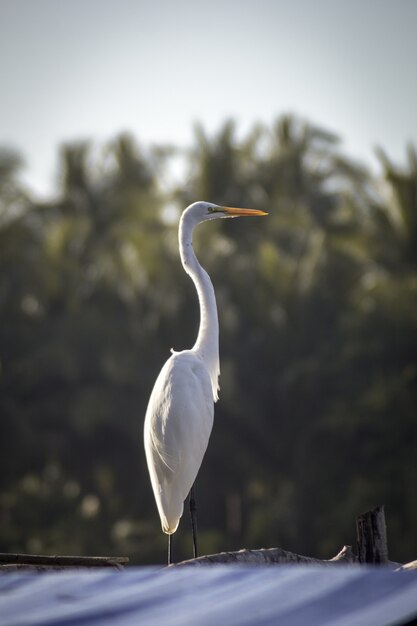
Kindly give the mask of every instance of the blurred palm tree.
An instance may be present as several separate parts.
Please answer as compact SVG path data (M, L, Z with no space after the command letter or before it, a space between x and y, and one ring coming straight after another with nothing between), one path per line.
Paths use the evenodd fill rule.
M195 248L215 283L221 330L221 393L212 438L199 479L203 551L274 545L327 557L351 536L354 516L377 501L386 502L395 558L407 558L415 545L416 501L415 423L417 334L413 218L415 211L415 151L405 171L385 162L385 184L342 154L337 136L288 114L269 128L258 125L241 138L230 120L211 137L199 125L186 162L188 180L180 191L166 181L173 151L163 146L146 150L126 133L99 151L87 141L62 147L58 196L46 203L34 202L19 181L16 155L0 160L0 373L2 529L0 549L21 551L126 552L142 563L161 558L165 551L141 450L141 424L152 383L170 348L181 349L193 344L199 323L194 288L179 263L173 205L178 211L196 199L269 210L269 217L256 223L240 220L209 224L196 232ZM177 541L178 558L190 552L180 531Z
M380 148L376 151L383 168L383 175L387 185L390 196L387 201L379 207L380 222L385 241L390 244L391 250L388 250L388 255L392 255L393 251L400 255L409 265L416 267L417 254L417 154L414 146L408 145L408 168L401 168L393 164L384 151Z

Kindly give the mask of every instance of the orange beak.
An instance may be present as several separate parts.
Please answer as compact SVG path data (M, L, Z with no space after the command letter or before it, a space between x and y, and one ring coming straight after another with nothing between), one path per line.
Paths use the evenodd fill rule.
M225 213L230 217L247 216L264 216L269 214L261 210L251 209L238 208L228 207L221 207L220 210Z

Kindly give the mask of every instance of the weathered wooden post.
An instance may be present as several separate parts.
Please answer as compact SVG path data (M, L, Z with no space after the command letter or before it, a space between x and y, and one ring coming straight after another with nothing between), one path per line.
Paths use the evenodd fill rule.
M384 510L384 506L380 505L369 511L359 516L356 521L357 534L358 554L359 562L363 564L384 564L388 563L388 553L386 533L386 527Z

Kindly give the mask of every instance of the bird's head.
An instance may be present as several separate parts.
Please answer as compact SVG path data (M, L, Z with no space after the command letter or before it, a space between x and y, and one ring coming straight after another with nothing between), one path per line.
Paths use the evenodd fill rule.
M221 218L233 218L243 216L259 216L268 215L264 211L253 209L236 208L221 206L211 203L201 201L191 204L184 212L183 217L188 219L196 225L201 222Z

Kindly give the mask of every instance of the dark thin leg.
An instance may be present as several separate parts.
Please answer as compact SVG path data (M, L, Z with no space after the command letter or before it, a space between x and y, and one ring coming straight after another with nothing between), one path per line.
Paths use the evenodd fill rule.
M172 550L173 536L174 535L170 534L168 536L168 564L169 566L172 562Z
M197 537L197 515L196 517L197 510L194 489L194 484L190 490L189 503L191 520L192 530L193 546L193 550L194 558L198 558Z

